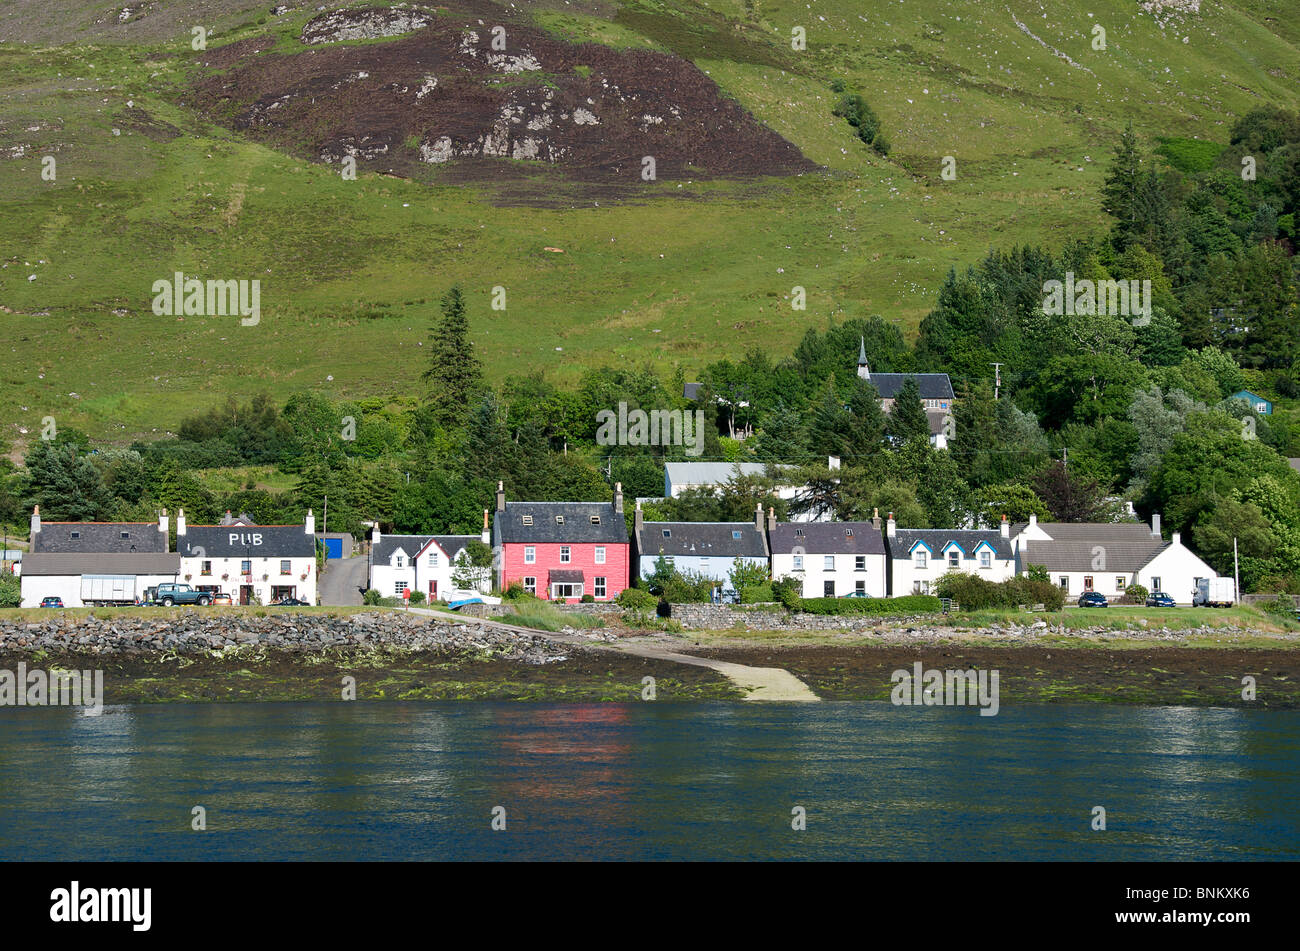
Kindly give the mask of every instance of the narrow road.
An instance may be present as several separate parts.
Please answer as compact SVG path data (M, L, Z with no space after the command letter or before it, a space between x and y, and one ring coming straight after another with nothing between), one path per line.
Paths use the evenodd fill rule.
M687 654L651 645L626 643L594 642L581 636L557 633L513 625L499 621L466 616L424 608L409 608L410 612L439 619L468 623L479 623L500 629L543 637L569 646L616 651L646 658L709 668L725 676L745 692L745 699L757 701L819 702L820 698L805 684L785 669L749 666Z
M326 562L326 567L319 580L319 591L321 604L329 606L358 606L363 604L363 591L368 581L367 570L367 559L364 555L345 559L331 559Z

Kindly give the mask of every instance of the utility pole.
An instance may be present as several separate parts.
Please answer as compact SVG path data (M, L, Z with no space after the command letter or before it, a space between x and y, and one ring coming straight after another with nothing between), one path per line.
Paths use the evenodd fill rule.
M1240 603L1240 593L1239 570L1237 542L1236 536L1234 536L1234 604Z
M328 502L327 493L324 497L324 505L322 521L322 534L327 533Z
M1068 473L1068 447L1062 447L1062 457L1064 471Z
M990 364L995 367L995 402L998 398L1000 389L1000 367L1005 364L995 362Z

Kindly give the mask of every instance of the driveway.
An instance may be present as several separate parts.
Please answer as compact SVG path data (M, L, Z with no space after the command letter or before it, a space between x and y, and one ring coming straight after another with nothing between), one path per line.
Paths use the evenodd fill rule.
M329 606L358 606L363 604L363 591L368 581L367 557L360 555L345 559L331 559L326 562L326 567L320 578L319 588L321 604Z

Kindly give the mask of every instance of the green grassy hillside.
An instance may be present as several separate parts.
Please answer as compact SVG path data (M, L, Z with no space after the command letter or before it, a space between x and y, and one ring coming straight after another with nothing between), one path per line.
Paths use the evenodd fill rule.
M1152 16L1134 0L1091 0L1088 4L740 0L557 0L516 6L560 38L675 53L691 60L735 100L825 170L801 176L744 180L676 178L618 188L589 186L538 164L504 161L500 181L467 179L448 166L417 181L364 171L355 182L301 154L271 150L199 116L189 94L205 54L190 51L190 25L212 27L208 56L232 41L269 35L279 51L303 50L297 36L316 8L273 17L266 2L234 0L146 5L123 19L121 4L16 2L0 9L0 310L7 356L0 365L0 432L19 449L38 432L43 417L121 441L174 428L182 415L234 394L316 388L334 397L414 393L439 296L455 281L467 289L476 344L492 378L535 369L570 378L587 365L641 361L692 368L754 346L782 350L834 317L880 314L911 332L932 305L941 277L999 245L1061 242L1104 225L1096 194L1117 133L1130 119L1145 138L1225 140L1232 121L1259 102L1300 106L1300 32L1282 0L1202 3L1199 14ZM256 327L225 317L156 317L150 310L152 283L180 271L191 277L262 280L262 320ZM893 149L887 158L873 152L833 110L835 79L870 102ZM788 298L795 284L807 288L808 310L792 312ZM490 26L491 3L477 0L464 8ZM488 308L493 286L506 287L506 311ZM795 25L807 30L807 51L790 50ZM939 178L945 155L956 158L957 180ZM58 162L55 182L40 178L45 154ZM1095 25L1106 29L1107 50L1091 48Z

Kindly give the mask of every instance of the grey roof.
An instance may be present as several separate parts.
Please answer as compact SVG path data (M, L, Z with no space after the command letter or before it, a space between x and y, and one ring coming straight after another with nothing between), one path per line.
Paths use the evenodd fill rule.
M249 526L238 525L220 526L190 525L184 535L178 535L177 546L181 554L187 557L229 558L262 557L288 558L293 557L315 557L315 537L306 533L303 525Z
M548 583L582 583L584 579L583 571L579 569L550 569L548 572Z
M993 547L996 559L1011 560L1014 556L1009 538L1003 538L999 530L943 529L929 529L919 530L897 529L895 537L885 539L891 558L902 559L911 557L912 548L918 542L922 542L935 556L939 556L950 542L956 542L969 558L974 555L975 550L983 541Z
M438 535L432 537L446 554L448 558L454 560L461 551L466 547L469 542L480 540L480 535Z
M954 394L948 373L870 373L869 382L875 386L881 398L890 399L895 398L908 378L916 378L921 399L952 399Z
M743 557L766 558L767 552L764 535L753 522L644 522L635 540L638 557L663 555L677 557Z
M380 540L372 544L371 553L371 562L376 564L389 562L394 552L400 548L406 553L408 557L414 557L435 535L381 535Z
M594 543L625 544L628 538L624 514L616 511L613 502L520 502L506 502L504 512L496 512L493 521L493 540L499 543L570 544ZM525 516L531 517L531 524L525 524Z
M729 483L737 476L762 475L767 469L766 464L749 462L738 463L720 462L666 462L665 467L666 476L675 485L719 485Z
M1287 458L1287 462L1293 470L1300 471L1300 458Z
M868 521L853 522L837 522L777 523L769 533L772 553L790 553L797 547L802 548L805 553L820 554L862 554L885 555L885 546L880 530Z
M255 519L246 513L242 513L237 516L233 516L228 510L218 524L222 526L237 525L252 525L256 524Z
M701 384L697 382L686 382L683 386L683 397L688 400L696 400Z
M1095 571L1099 573L1118 573L1138 571L1169 545L1161 537L1152 535L1150 526L1144 523L1039 523L1038 527L1051 537L1051 541L1027 540L1021 550L1024 564L1042 564L1050 570L1079 571Z
M168 548L168 534L160 531L157 522L42 522L39 531L32 537L31 552L93 553L98 552L166 552Z
M180 570L180 558L179 554L162 552L142 553L31 553L23 560L23 576L64 576L88 574L121 575L178 575Z

